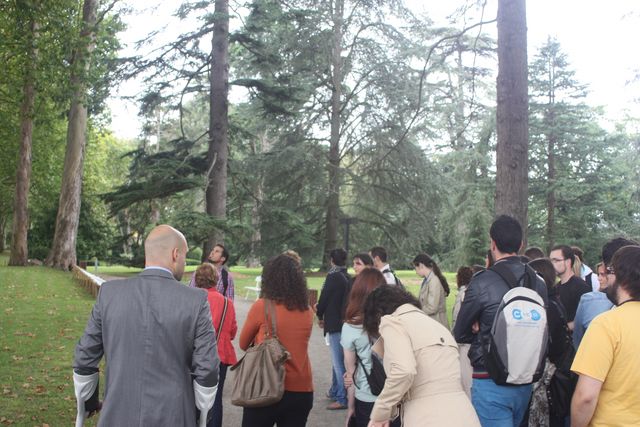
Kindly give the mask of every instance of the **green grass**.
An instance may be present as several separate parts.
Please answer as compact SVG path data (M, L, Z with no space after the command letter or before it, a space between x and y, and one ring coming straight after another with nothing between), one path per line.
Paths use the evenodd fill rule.
M82 333L94 301L92 297L75 284L70 274L41 267L5 267L6 263L0 266L0 390L0 425L39 426L46 424L53 426L72 425L75 418L75 400L71 378L73 354L76 343ZM96 425L92 419L86 426Z

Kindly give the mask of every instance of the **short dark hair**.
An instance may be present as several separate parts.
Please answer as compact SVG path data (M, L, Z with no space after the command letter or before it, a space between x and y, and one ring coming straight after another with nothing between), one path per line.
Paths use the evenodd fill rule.
M506 215L500 215L495 219L490 228L490 237L496 244L498 250L503 253L509 254L518 252L522 244L523 232L520 223L513 217Z
M384 247L378 246L374 246L376 247L371 248L370 252L372 259L376 257L377 256L383 262L387 262L387 253Z
M602 251L602 260L606 266L610 265L613 257L616 251L624 246L628 246L632 245L637 246L638 244L637 242L622 237L618 237L609 241L603 246Z
M335 265L338 266L345 266L346 264L347 257L347 253L344 249L340 248L336 248L336 249L331 250L329 254L330 258Z
M573 267L575 260L575 254L573 250L570 246L566 245L554 245L556 246L552 247L550 252L554 251L559 250L561 251L564 259L568 259L571 263L570 262L571 267Z
M229 258L229 253L225 246L223 244L219 243L218 243L213 247L220 247L222 250L222 257L224 257L223 265L226 264Z
M543 279L548 289L551 290L554 286L556 282L556 272L554 267L550 259L546 258L539 258L529 262L528 265L540 275Z
M371 291L365 301L363 309L363 328L371 338L379 336L379 326L381 317L392 313L399 307L404 304L410 304L421 309L421 304L416 298L402 287L398 286L391 286L385 284Z
M352 257L352 260L358 259L361 260L364 265L369 266L373 266L373 261L370 255L366 253L358 253Z
M633 300L640 300L640 246L634 245L627 245L617 250L614 255L611 262L615 273L617 283L628 292Z
M534 246L535 247L530 247L525 250L524 255L526 256L532 261L536 259L542 258L546 257L542 249Z

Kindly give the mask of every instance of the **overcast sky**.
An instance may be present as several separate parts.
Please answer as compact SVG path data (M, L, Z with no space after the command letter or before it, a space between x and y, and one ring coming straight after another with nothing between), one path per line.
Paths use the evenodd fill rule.
M636 0L610 0L606 2L595 0L528 0L527 5L528 43L528 54L530 59L549 36L556 37L569 59L579 81L588 85L591 92L588 99L589 104L604 106L607 117L614 121L621 118L627 109L640 118L640 82L630 83L640 71L640 51L637 46L640 36L640 2ZM121 35L122 40L130 45L125 54L132 54L131 44L149 32L161 28L170 22L170 15L181 2L178 0L165 0L154 12L147 10L144 15L130 15L125 18L129 29ZM131 138L138 136L140 128L137 122L137 108L134 104L121 101L115 94L109 101L112 114L112 128L118 137ZM445 23L447 18L462 2L434 0L404 0L417 12L426 12L436 23ZM169 25L164 32L164 39L169 40L184 30L184 23ZM141 90L137 82L127 82L120 87L120 94L133 95ZM497 0L488 0L485 10L485 20L496 17ZM491 24L486 31L496 37L495 24Z

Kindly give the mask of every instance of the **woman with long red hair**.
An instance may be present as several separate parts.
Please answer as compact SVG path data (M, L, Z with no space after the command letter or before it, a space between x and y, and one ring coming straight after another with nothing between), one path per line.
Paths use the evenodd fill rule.
M387 286L385 279L381 272L374 268L363 268L356 277L349 295L343 327L341 334L341 343L344 352L345 374L345 383L348 393L348 402L347 423L352 416L356 421L356 425L365 427L369 424L370 414L377 396L372 394L363 368L369 374L372 368L371 353L371 343L369 337L362 327L363 319L363 308L366 298L372 291L380 286Z

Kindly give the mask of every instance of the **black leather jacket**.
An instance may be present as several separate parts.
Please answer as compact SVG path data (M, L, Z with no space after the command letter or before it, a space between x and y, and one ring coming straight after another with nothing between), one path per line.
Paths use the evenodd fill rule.
M483 351L481 347L482 338L489 335L497 309L504 295L510 289L505 281L494 271L488 270L475 274L467 289L455 324L454 337L458 343L471 343L468 355L475 371L485 372ZM517 279L524 275L524 266L516 255L498 260L507 264ZM548 301L546 285L540 276L536 276L538 280L533 288L543 298L546 308L548 305ZM472 333L472 325L478 320L480 329L478 334Z

